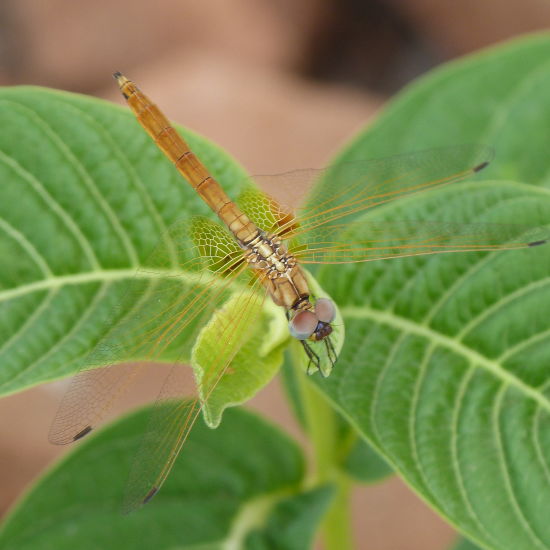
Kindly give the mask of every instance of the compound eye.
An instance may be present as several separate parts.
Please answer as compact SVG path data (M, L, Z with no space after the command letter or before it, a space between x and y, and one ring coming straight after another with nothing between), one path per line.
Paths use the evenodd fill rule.
M305 310L297 313L289 324L289 328L291 335L299 340L303 340L307 339L312 335L316 328L318 323L318 318L313 312Z
M330 299L326 298L319 298L315 304L315 314L318 320L326 323L330 323L334 320L336 313L335 305Z

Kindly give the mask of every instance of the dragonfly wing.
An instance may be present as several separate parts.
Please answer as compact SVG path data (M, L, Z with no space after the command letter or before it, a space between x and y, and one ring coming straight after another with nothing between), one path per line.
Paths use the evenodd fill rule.
M145 264L126 285L124 297L110 312L94 350L82 358L80 371L70 384L51 427L49 438L55 444L69 443L89 433L96 425L117 397L127 386L139 368L125 361L173 361L177 357L189 358L195 335L215 309L229 297L234 286L248 284L243 272L245 267L242 251L221 226L202 218L195 218L174 225ZM167 255L166 242L173 243L172 254ZM181 263L174 263L174 252Z
M215 396L216 390L224 378L231 375L230 364L246 342L246 326L254 326L260 316L266 293L259 289L259 279L252 286L242 290L235 297L239 306L228 309L223 308L217 313L216 324L216 335L217 349L212 349L202 367L202 375L197 378L198 397L192 400L183 398L188 393L190 382L181 365L174 365L163 387L152 412L148 427L132 465L123 503L123 512L128 513L146 503L155 495L166 478L193 425L204 406Z
M299 229L293 234L298 239L307 232L314 234L319 228L353 222L367 210L407 196L465 180L487 166L492 156L492 150L486 147L477 145L467 145L422 151L371 161L343 163L328 169L321 177L318 185L313 188L303 208L298 211Z
M365 221L352 224L331 225L319 228L312 234L304 234L302 242L291 247L291 251L303 264L328 263L351 263L410 256L452 252L483 251L525 248L543 244L550 238L550 229L519 224L465 224L442 222L393 221Z
M297 238L299 242L302 235L314 233L321 227L351 223L364 211L403 197L461 181L472 176L488 165L493 155L491 148L479 145L464 145L415 152L386 158L340 163L323 170L299 170L271 176L256 176L250 179L284 199L279 201L251 186L243 194L238 202L247 215L262 229L270 233L275 233L284 238ZM302 207L296 208L287 205L302 203Z

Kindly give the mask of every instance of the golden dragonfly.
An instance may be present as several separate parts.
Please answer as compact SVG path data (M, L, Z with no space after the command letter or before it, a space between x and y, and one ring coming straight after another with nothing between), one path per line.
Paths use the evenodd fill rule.
M305 179L325 178L336 183L313 190L304 206L295 210L279 203L256 188L249 187L234 203L155 104L136 85L118 72L114 74L121 92L140 124L222 223L206 217L194 217L172 227L150 263L136 274L135 289L129 289L125 306L113 314L113 320L65 394L50 432L50 441L59 444L71 443L89 433L138 368L127 360L157 360L177 362L185 353L189 356L193 343L215 312L218 317L216 345L203 360L203 374L195 400L183 400L180 369L174 367L166 380L130 474L123 508L128 512L149 501L161 487L204 404L214 396L218 383L231 375L231 363L245 344L244 329L258 321L266 296L286 313L290 334L303 345L309 373L319 372L327 377L337 361L338 351L332 340L336 307L329 298L315 296L302 265L359 262L441 253L517 249L546 243L547 229L513 224L459 224L442 222L370 220L361 214L401 198L461 181L486 168L492 151L484 146L460 146L413 153L379 160L346 163L321 171L297 171L276 177L271 183L294 186ZM164 269L163 261L170 247L178 269ZM150 286L141 284L153 272L159 274ZM236 307L224 309L228 299Z

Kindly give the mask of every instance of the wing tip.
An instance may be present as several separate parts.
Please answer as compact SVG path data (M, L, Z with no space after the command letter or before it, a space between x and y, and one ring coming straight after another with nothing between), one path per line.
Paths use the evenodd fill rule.
M159 490L159 486L154 486L147 494L142 501L142 505L144 505L151 501L152 498L157 494Z
M549 241L545 240L537 240L539 241L534 241L527 243L528 248L529 247L533 247L542 245L547 243Z
M139 497L135 498L138 495L135 493L126 494L124 499L122 505L121 511L123 515L127 515L139 509L146 504L151 501L154 496L159 492L160 486L153 486L148 492L144 498Z
M489 165L490 161L485 161L481 163L474 167L473 172L475 173L479 172L485 168Z
M93 429L91 425L88 425L72 437L74 442L84 437L92 431L92 429Z

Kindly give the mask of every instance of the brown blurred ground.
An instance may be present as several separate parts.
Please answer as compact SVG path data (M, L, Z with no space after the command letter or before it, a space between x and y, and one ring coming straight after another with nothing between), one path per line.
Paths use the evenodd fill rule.
M546 0L524 0L520 5L514 0L377 0L271 0L212 0L205 2L158 0L154 3L141 0L80 2L73 0L2 0L0 7L0 84L38 84L92 94L121 103L109 75L118 68L136 80L166 111L171 118L198 131L230 151L251 173L274 173L294 168L323 166L354 133L369 122L386 98L414 76L449 58L525 32L549 27L550 3ZM49 445L45 438L64 384L55 383L0 400L0 511L5 511L26 485L64 450ZM451 530L396 478L379 485L357 490L354 521L358 549L393 550L441 550L454 538ZM300 436L276 383L261 392L250 404ZM137 388L136 396L152 398L151 379L159 380L156 371ZM133 401L128 397L118 410Z

